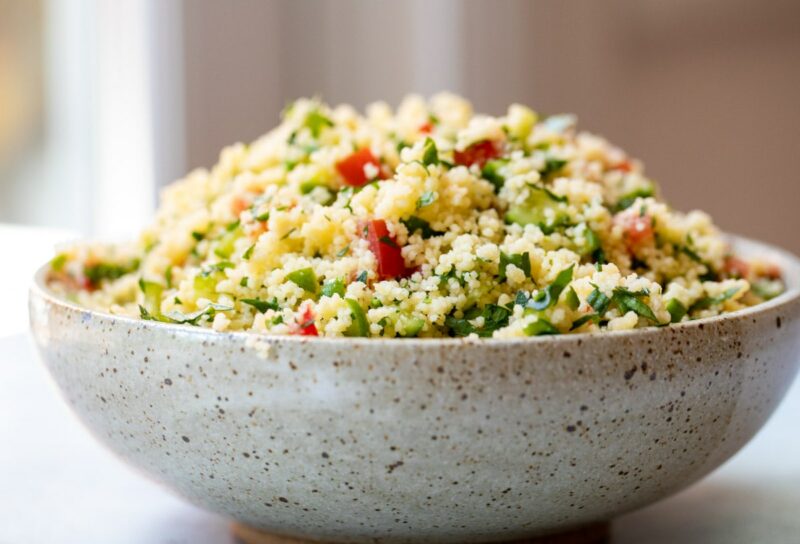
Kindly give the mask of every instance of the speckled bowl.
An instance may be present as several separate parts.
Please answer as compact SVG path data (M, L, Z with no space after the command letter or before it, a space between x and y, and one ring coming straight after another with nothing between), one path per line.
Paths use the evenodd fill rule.
M664 498L707 474L741 448L760 428L782 398L796 372L800 355L800 260L775 248L736 238L739 252L769 256L784 268L790 291L763 305L727 315L664 328L507 341L334 339L260 337L122 318L81 309L48 293L41 271L31 292L31 322L40 353L72 407L99 439L132 464L195 503L262 531L334 542L497 542L553 533L595 523Z

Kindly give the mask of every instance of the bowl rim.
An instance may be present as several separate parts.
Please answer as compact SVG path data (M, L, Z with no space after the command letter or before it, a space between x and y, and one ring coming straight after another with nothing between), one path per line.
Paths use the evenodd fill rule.
M800 302L800 257L777 246L745 237L726 233L725 238L735 246L748 246L777 260L783 270L787 288L781 295L757 305L727 313L664 326L653 326L615 331L608 330L589 332L514 338L431 338L315 337L265 334L248 331L217 331L211 328L155 321L120 315L84 307L60 297L47 287L45 277L50 262L42 265L35 273L29 288L29 301L39 298L47 304L61 308L69 312L127 324L158 331L198 337L208 341L222 339L247 341L255 338L272 343L312 344L332 347L377 345L391 347L395 346L414 347L450 347L466 345L475 346L498 346L544 344L557 346L606 338L629 338L648 337L666 334L666 331L684 331L703 329L705 325L738 320L766 313L772 310ZM787 272L795 272L787 278Z

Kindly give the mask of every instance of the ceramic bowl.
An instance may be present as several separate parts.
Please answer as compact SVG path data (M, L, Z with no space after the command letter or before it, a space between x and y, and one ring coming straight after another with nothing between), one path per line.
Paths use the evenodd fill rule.
M786 293L762 305L726 315L668 327L517 340L335 339L255 336L117 317L76 307L48 292L41 270L31 293L31 322L41 356L72 407L96 436L117 454L190 501L264 532L335 542L497 542L549 534L603 521L666 497L706 475L742 447L766 421L791 383L800 358L800 260L776 248L736 238L738 252L772 258L783 268L790 287Z

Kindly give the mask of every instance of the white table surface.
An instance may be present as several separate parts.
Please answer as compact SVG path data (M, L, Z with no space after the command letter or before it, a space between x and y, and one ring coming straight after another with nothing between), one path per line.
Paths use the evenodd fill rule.
M234 544L226 520L188 504L137 473L98 444L68 410L35 354L28 333L24 288L33 270L51 254L53 244L63 233L0 226L0 248L19 247L24 256L0 268L0 296L6 310L0 320L0 544ZM783 544L800 542L800 382L796 383L771 421L745 449L707 479L667 500L614 521L611 544Z

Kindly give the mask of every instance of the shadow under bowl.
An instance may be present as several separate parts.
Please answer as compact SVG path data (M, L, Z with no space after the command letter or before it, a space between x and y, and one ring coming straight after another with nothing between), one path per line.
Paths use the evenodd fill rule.
M490 542L518 540L595 524L663 498L702 478L741 448L761 427L782 398L797 371L800 348L800 259L775 248L740 238L732 239L739 254L771 258L783 268L789 290L767 303L730 314L662 328L514 340L414 339L338 339L258 336L131 319L83 309L49 293L40 270L30 296L32 329L41 355L70 405L100 440L126 460L192 502L263 532L334 542Z

